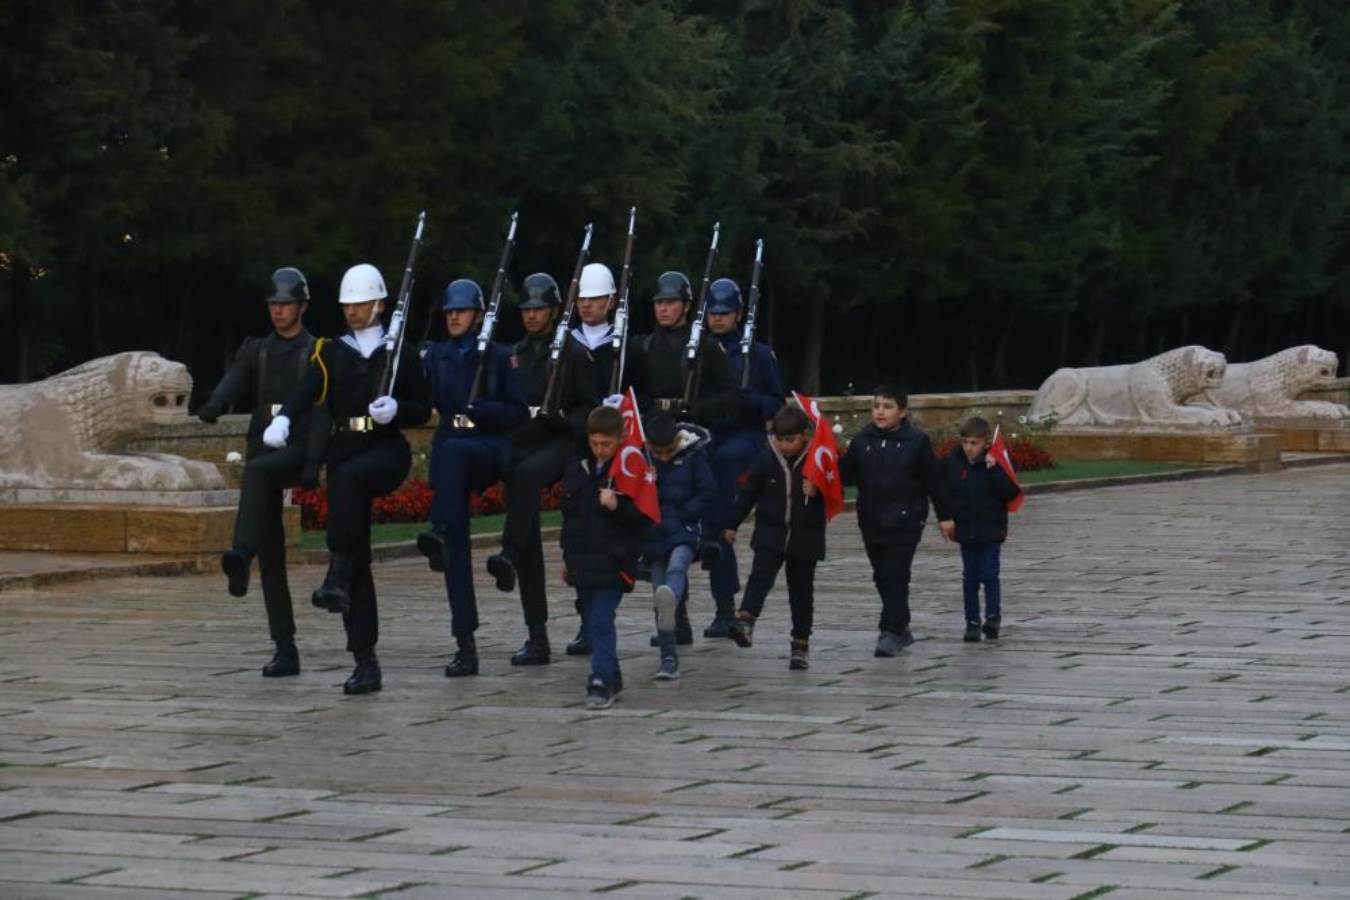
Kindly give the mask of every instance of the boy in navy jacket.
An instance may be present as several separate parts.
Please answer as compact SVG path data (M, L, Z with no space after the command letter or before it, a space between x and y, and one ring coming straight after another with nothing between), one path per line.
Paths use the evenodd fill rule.
M703 519L710 513L717 496L717 485L705 448L709 441L708 431L696 425L679 424L667 413L657 413L650 418L645 429L645 436L655 463L661 521L651 527L643 555L650 566L661 665L654 677L660 680L679 679L678 655L676 648L676 617L679 605L687 594L688 573L701 540Z
M563 475L562 523L563 581L577 588L592 649L592 668L587 683L586 707L593 709L610 708L623 685L617 656L615 618L622 594L632 589L636 567L648 521L629 498L613 489L609 471L626 431L623 416L617 409L603 406L592 411L587 420L588 443L593 458L572 462Z
M741 647L750 647L754 625L780 569L786 567L789 605L792 619L790 669L799 670L809 668L809 639L813 624L814 569L825 554L826 510L814 484L803 478L802 469L814 426L803 410L794 405L781 408L771 421L771 440L749 472L744 487L738 492L733 516L723 536L728 543L734 543L737 529L753 508L756 518L751 544L754 553L751 571L731 638Z
M1001 547L1006 537L1008 525L1007 504L1021 492L989 453L992 434L990 422L975 416L965 422L960 431L961 452L951 452L946 461L946 479L956 528L955 539L960 544L963 564L963 592L966 626L963 640L978 643L982 633L992 640L999 637L1001 617L1001 593L999 579ZM985 592L985 617L981 629L979 590L982 584Z

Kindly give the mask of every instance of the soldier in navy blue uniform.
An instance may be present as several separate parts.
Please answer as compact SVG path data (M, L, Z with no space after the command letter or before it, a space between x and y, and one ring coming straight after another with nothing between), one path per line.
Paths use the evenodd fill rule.
M515 346L512 361L532 416L511 434L512 455L505 479L506 510L501 552L486 559L487 568L501 591L513 591L517 578L528 636L523 646L510 658L513 665L544 665L552 660L547 628L548 613L540 519L541 492L559 482L566 467L586 440L586 418L598 401L589 354L583 345L569 337L560 356L556 376L551 363L551 342L561 301L557 282L546 273L535 273L524 280L519 308L526 334ZM544 409L545 395L551 377L558 379L556 409Z
M720 553L709 554L704 566L709 570L710 585L716 608L715 621L704 631L707 637L730 637L735 615L736 596L741 587L734 547L720 537L725 530L732 527L738 485L754 464L767 444L767 424L784 403L785 392L777 359L768 344L755 342L750 349L750 372L748 385L741 388L737 406L734 413L711 421L712 444L709 453L718 491L714 517L710 517L704 533L719 536ZM742 333L738 323L744 307L741 292L734 280L722 278L710 284L706 311L709 332L725 352L737 385L744 385L743 374L747 362L741 346Z
M332 429L322 456L327 472L329 569L320 588L312 594L313 605L342 615L349 649L357 666L344 685L345 694L365 694L382 689L382 675L374 650L378 637L377 601L371 570L370 535L372 501L399 488L411 467L411 450L400 429L423 424L429 416L428 392L414 346L404 343L388 394L378 396L389 356L380 316L387 294L382 276L374 266L365 263L348 269L341 283L339 302L350 330L336 341L318 341L303 379L262 435L265 445L278 449L287 445L292 423L308 414ZM318 442L319 434L310 429L309 440Z
M417 545L433 570L444 574L457 651L444 670L447 678L478 674L478 654L474 635L479 623L473 583L470 543L469 493L495 484L504 476L512 453L509 434L529 418L526 401L512 364L511 348L491 342L481 358L476 344L485 306L481 287L471 279L456 279L446 288L442 307L448 332L447 340L430 344L423 361L440 421L433 438L429 469L433 500L430 517L432 528L418 535ZM471 404L469 395L480 364L484 367L481 392Z
M288 586L282 506L285 489L300 482L307 460L303 443L275 451L262 444L262 433L304 375L315 339L303 326L302 317L310 297L305 277L298 269L285 266L272 273L272 291L266 300L274 332L266 337L246 339L224 377L196 413L203 422L214 423L231 403L247 396L253 409L247 434L247 453L231 547L221 557L230 595L243 596L247 593L252 560L257 557L270 635L276 646L273 658L261 669L264 677L298 676L300 669L292 602Z

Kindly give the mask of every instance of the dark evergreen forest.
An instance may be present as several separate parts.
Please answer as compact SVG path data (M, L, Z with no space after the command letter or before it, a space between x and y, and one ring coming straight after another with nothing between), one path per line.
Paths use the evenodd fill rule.
M1204 343L1242 362L1296 343L1315 342L1350 357L1350 243L1346 230L1350 177L1350 5L1332 0L629 0L0 0L0 307L5 315L0 381L32 380L105 352L150 348L187 363L207 390L242 337L268 329L262 299L274 267L302 267L316 292L307 322L320 334L337 329L336 284L351 263L376 262L394 290L418 209L430 218L415 291L422 320L451 277L491 281L509 211L521 212L512 282L540 268L567 279L584 222L596 221L596 259L618 267L628 206L639 206L635 301L638 331L651 321L647 300L659 272L678 267L698 281L711 222L721 220L724 248L716 274L748 281L754 237L766 238L765 327L795 385L834 394L890 376L916 391L1034 386L1056 366L1129 361L1183 343Z

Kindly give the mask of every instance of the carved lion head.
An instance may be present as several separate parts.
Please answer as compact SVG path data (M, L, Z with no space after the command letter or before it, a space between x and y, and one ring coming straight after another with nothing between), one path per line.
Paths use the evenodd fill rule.
M1281 379L1293 391L1291 397L1310 389L1324 386L1335 380L1339 367L1339 359L1337 353L1312 345L1302 345L1282 352L1279 356L1285 357L1279 361Z
M1222 384L1227 368L1226 358L1223 354L1198 345L1185 348L1183 362L1191 383L1187 386L1197 392L1218 388Z

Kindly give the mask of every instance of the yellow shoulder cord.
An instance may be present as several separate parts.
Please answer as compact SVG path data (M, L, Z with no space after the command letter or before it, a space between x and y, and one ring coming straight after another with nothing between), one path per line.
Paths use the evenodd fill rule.
M327 342L328 338L316 338L314 349L310 359L312 363L317 364L322 373L323 381L321 392L315 403L318 407L325 404L329 387L329 374L321 354L322 349Z

